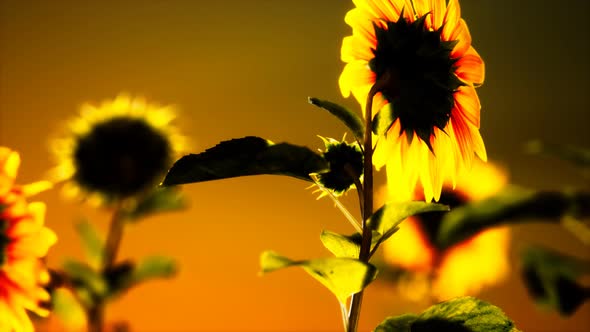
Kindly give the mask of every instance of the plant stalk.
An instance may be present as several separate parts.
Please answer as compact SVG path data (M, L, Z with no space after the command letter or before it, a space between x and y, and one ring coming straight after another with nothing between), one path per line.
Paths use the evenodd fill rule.
M107 235L106 242L103 253L102 272L103 274L112 268L115 262L117 254L119 250L122 239L124 228L124 220L122 210L122 201L115 207ZM105 323L105 312L106 302L102 299L97 299L97 300L93 307L87 309L88 332L103 332Z
M368 95L365 111L365 131L363 144L364 148L363 178L364 180L363 186L362 217L362 238L359 259L364 262L368 262L370 257L370 251L372 236L372 232L368 224L369 219L373 213L373 163L372 159L373 155L372 132L372 111L373 97L378 92L378 81L371 89ZM348 332L356 332L360 316L363 294L363 290L352 296L348 325Z

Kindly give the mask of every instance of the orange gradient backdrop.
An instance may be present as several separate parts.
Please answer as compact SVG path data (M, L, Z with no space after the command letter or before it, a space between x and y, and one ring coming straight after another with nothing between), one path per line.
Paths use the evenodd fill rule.
M40 179L54 164L47 143L86 101L96 103L122 92L144 96L150 101L178 105L178 124L191 141L189 152L198 152L226 139L254 134L278 142L287 141L316 149L323 146L316 134L340 138L345 128L328 115L307 104L308 95L324 98L358 108L353 99L345 100L339 94L337 80L343 65L339 58L341 38L351 33L343 19L352 1L261 0L237 1L38 1L0 1L0 143L21 152L23 162L19 179L23 183ZM191 205L187 211L153 217L127 228L119 259L135 258L151 254L166 254L178 259L182 268L173 280L152 282L132 290L109 308L108 320L129 320L134 331L340 331L338 301L317 282L296 268L258 277L259 252L269 248L294 258L327 256L317 237L322 229L353 232L329 200L316 201L304 182L284 177L260 176L183 186ZM542 188L559 188L580 184L578 173L565 162L523 155L521 145L530 138L588 146L590 51L587 26L590 9L587 1L571 1L565 4L531 0L463 1L462 12L470 27L474 45L487 63L486 83L478 92L482 101L482 132L491 158L510 168L512 182ZM590 329L590 306L586 305L567 321L552 312L544 312L532 304L520 280L514 258L510 280L479 295L504 309L523 331L584 331ZM65 257L83 257L72 224L84 216L90 218L104 231L109 215L62 199L57 188L38 197L48 203L47 224L59 234L59 241L50 254L49 263L56 268ZM539 243L587 258L589 250L568 233L552 225L514 226L513 257L527 244ZM409 303L396 298L388 286L378 282L369 287L361 319L362 331L371 330L384 316L425 309L426 303ZM345 199L351 210L357 210L354 193Z

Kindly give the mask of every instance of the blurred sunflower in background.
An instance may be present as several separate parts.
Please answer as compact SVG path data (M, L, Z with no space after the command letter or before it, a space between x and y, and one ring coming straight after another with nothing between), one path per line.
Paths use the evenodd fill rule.
M388 113L394 121L388 130L385 139L381 139L375 152L374 163L379 168L386 164L390 195L402 195L413 192L417 182L421 183L425 200L439 200L444 182L450 182L453 186L462 170L470 168L475 154L485 161L487 157L480 131L480 104L475 88L484 82L484 63L471 44L471 37L465 21L461 18L458 0L402 0L353 0L356 7L347 13L345 21L352 29L352 35L344 38L341 51L341 60L346 63L339 80L340 89L345 98L352 94L364 108L371 90L376 87L372 111L373 116L379 111Z
M143 99L121 95L112 100L107 100L98 106L86 104L81 107L80 116L70 121L68 125L68 132L65 137L54 140L51 148L58 160L58 166L52 170L52 180L57 181L67 181L64 190L69 197L79 195L101 204L106 204L136 196L152 188L159 183L162 177L184 146L184 138L171 123L176 115L173 107L150 104Z
M468 239L448 248L439 248L435 241L442 218L446 212L430 212L411 217L404 221L392 240L383 244L383 257L386 264L410 273L402 274L398 283L400 292L410 299L417 300L430 296L438 300L446 300L457 296L472 295L478 292L484 287L498 283L507 277L509 272L509 262L508 251L510 235L508 227L490 228ZM449 182L442 190L440 202L454 208L470 202L482 200L499 192L507 183L507 175L499 168L489 163L476 162L471 172L467 172L459 179L455 191ZM423 199L422 190L417 190L414 199Z
M30 310L41 316L46 316L49 312L42 308L40 304L49 300L49 294L41 286L49 281L49 274L40 259L47 255L48 250L57 240L56 236L53 231L44 226L45 206L42 202L27 202L27 197L41 191L49 188L50 184L46 182L39 182L28 185L21 186L14 184L20 162L19 154L5 147L0 147L0 331L11 331L16 332L33 331L33 326L25 310Z

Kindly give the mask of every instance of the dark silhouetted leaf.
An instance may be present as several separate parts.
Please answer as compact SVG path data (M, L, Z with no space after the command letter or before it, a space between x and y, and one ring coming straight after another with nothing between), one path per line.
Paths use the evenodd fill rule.
M328 111L335 116L345 124L352 132L358 141L362 141L364 136L365 127L362 118L354 112L342 106L329 101L319 99L310 97L308 100L309 103L324 109Z
M522 253L522 275L530 295L540 304L557 309L563 315L572 315L590 296L590 290L576 281L584 275L590 274L590 262L562 254L545 248L535 247L530 247Z
M175 211L186 208L187 202L185 198L181 192L174 188L157 188L151 192L140 201L138 203L133 210L127 213L126 217L132 220L137 220L148 215L164 212Z
M362 290L371 282L375 279L377 272L376 268L372 265L352 258L325 258L299 261L295 261L270 251L266 251L261 255L260 262L263 273L272 272L276 270L292 266L298 266L302 268L331 291L341 303L345 303L348 297Z
M251 136L222 142L200 154L191 154L183 157L176 162L169 171L164 180L163 185L165 186L192 183L243 176L268 174L273 175L283 175L290 176L308 181L312 181L308 174L313 173L319 173L328 169L328 164L320 155L307 148L286 143L274 144L262 138Z
M517 332L519 331L511 320L505 316L501 309L488 303L472 297L462 297L434 305L419 315L404 315L396 317L389 317L376 328L374 332L430 332L434 331L465 332Z
M482 201L465 205L454 209L443 217L437 239L437 245L442 248L451 246L468 238L487 228L510 223L520 223L530 221L540 221L559 222L560 218L567 214L571 214L578 217L584 217L590 215L590 193L580 192L533 191L511 188L495 196Z

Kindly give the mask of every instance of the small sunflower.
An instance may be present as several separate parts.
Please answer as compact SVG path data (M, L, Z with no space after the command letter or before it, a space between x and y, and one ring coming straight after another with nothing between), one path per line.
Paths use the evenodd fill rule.
M363 155L357 142L347 143L344 136L342 142L332 138L327 138L319 136L323 141L325 145L325 151L320 151L330 167L328 171L317 174L319 184L333 193L335 197L339 197L352 188L356 181L362 182L363 164ZM323 190L318 199L327 195Z
M449 248L438 248L434 241L445 212L430 212L408 218L391 240L384 244L384 259L387 263L401 268L412 273L411 281L426 280L432 277L432 295L442 301L453 297L476 293L483 287L494 284L504 279L508 274L508 257L509 231L507 227L494 228L479 233L468 239ZM480 162L475 164L471 172L466 172L460 179L455 190L448 184L442 190L440 202L454 208L471 201L476 201L489 197L506 185L507 177L503 171L493 165ZM423 199L423 192L417 192L414 199ZM409 291L410 297L420 295L413 291Z
M352 35L344 38L340 57L346 64L338 82L342 93L346 98L352 93L364 109L372 85L378 86L372 110L374 116L379 110L390 112L395 121L375 150L374 162L377 167L387 166L387 174L392 194L411 193L419 180L423 188L426 201L439 200L443 183L448 180L454 183L460 172L471 167L474 153L485 161L487 157L483 141L479 132L480 120L480 104L475 88L484 82L484 63L471 44L471 37L465 21L460 18L460 8L457 0L417 0L352 0L357 7L346 13L345 22L352 27Z
M54 169L52 178L57 181L69 180L64 190L72 196L82 193L101 202L106 203L135 196L157 184L176 156L182 148L184 138L171 123L176 116L172 106L163 107L147 103L144 99L122 95L112 100L106 100L99 107L87 104L82 107L79 117L69 122L69 134L65 137L54 141L53 150L59 161L59 165Z
M44 181L24 186L18 186L14 184L20 162L19 154L4 147L0 147L0 331L12 331L16 332L33 331L33 326L25 310L30 310L44 317L49 313L39 304L48 300L50 295L40 286L48 282L49 274L39 259L46 255L48 250L56 241L56 236L51 230L44 226L45 204L41 202L27 202L26 197L46 188L50 185Z

